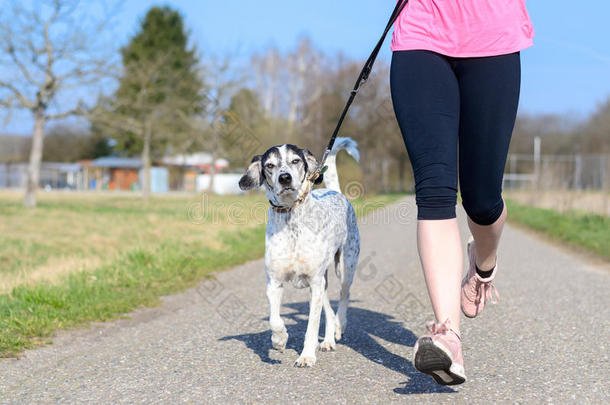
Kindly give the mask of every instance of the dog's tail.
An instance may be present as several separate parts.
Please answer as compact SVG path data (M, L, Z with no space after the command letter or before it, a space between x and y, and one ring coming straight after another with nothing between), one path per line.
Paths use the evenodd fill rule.
M357 148L357 143L353 139L345 137L337 137L333 147L326 160L325 165L328 167L324 174L324 181L326 188L339 192L341 192L340 187L336 166L336 155L340 150L344 150L349 154L357 161L359 161L359 152Z

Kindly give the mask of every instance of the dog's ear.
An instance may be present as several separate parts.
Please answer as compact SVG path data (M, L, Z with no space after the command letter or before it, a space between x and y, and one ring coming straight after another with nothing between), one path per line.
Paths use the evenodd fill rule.
M254 156L244 174L239 181L239 186L241 190L250 190L258 187L262 185L262 154Z
M315 170L318 164L318 162L315 156L308 149L304 149L303 151L305 158L307 166L307 173L308 175L313 171ZM319 176L314 182L314 184L317 185L321 184L323 181L323 175L321 172Z

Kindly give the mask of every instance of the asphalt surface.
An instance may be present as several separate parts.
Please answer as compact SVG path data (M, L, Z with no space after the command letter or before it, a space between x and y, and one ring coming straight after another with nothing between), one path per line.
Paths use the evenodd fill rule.
M286 287L282 312L290 335L287 348L283 353L272 350L266 317L265 276L260 259L218 274L216 281L207 281L182 294L163 298L163 306L138 310L127 319L94 325L86 329L59 333L52 345L26 352L22 359L0 359L0 403L9 403L241 403L517 403L610 403L610 292L609 268L512 226L505 227L498 260L499 271L495 283L500 294L500 303L489 307L474 320L463 318L462 330L467 383L451 387L438 386L429 376L418 373L412 365L412 346L432 315L416 251L414 199L409 197L360 221L362 244L361 260L352 290L347 330L335 353L318 352L315 368L301 369L292 367L303 343L308 307L308 291ZM339 286L335 275L329 275L331 300L335 309ZM457 206L464 248L468 235L464 212Z

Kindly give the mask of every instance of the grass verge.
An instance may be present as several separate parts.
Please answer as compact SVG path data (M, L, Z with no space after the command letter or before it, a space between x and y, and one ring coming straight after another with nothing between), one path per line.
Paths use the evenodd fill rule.
M507 206L509 220L526 226L537 231L541 231L554 239L582 248L599 256L606 260L610 260L610 218L596 214L570 211L563 213L550 209L540 208L523 205L510 199L505 199Z
M123 254L112 263L91 271L69 274L58 284L23 285L14 288L10 294L0 295L0 355L5 357L17 354L23 350L46 342L55 330L68 328L94 321L103 321L115 318L140 306L158 305L160 297L194 285L198 281L208 276L211 271L230 267L262 256L264 249L264 225L230 233L221 233L220 237L223 247L219 249L199 248L181 245L165 244L154 250L137 249Z

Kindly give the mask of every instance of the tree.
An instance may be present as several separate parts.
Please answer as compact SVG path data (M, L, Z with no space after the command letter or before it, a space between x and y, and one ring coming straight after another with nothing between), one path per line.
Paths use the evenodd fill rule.
M599 105L597 110L593 113L584 127L581 141L582 145L582 150L591 153L606 153L610 152L610 96L607 100Z
M282 73L283 64L282 57L276 47L269 47L262 55L256 54L253 55L251 64L255 72L256 84L262 100L264 109L266 114L271 115L277 112L277 108L281 104L279 100L280 96L281 84L280 82Z
M198 61L195 48L188 49L188 35L185 29L182 16L178 12L167 7L152 7L147 13L141 24L139 31L121 51L123 70L119 80L119 86L113 97L102 99L92 114L92 120L96 123L112 129L118 141L117 148L129 153L140 152L143 165L143 197L147 199L150 191L150 171L152 155L163 152L167 147L179 144L187 137L191 136L188 121L191 116L201 110L203 101L203 84L198 71Z
M34 2L23 2L15 1L3 8L0 18L0 64L3 68L3 75L0 79L0 107L6 108L7 120L13 108L30 110L34 124L24 200L25 206L32 207L36 205L36 198L46 125L49 121L66 117L78 113L82 102L72 102L79 90L98 82L107 74L112 59L105 51L110 48L104 42L103 32L107 27L112 14L102 6L96 7L89 2L84 8L77 0L45 0ZM103 18L96 17L102 13Z
M45 147L43 153L43 160L54 162L72 162L86 158L86 153L90 136L85 129L63 124L59 124L53 126L45 132Z
M261 149L266 145L276 144L278 139L274 139L269 129L270 121L265 114L257 93L247 88L241 88L231 98L228 108L223 112L222 121L224 128L221 140L221 147L224 157L228 159L231 165L241 168L248 164L254 154L261 153Z
M207 76L208 80L205 95L205 105L200 114L191 125L200 136L201 144L210 152L211 156L209 192L214 193L214 183L216 171L216 161L223 150L223 137L227 136L231 130L231 122L222 118L226 118L225 112L227 108L232 96L239 85L240 81L232 68L228 55L222 60L214 59L209 62L207 68Z
M45 147L43 153L43 160L54 162L72 162L85 159L93 159L111 154L112 148L109 142L109 138L99 131L91 130L74 125L69 125L64 123L52 126L47 132L45 136Z

